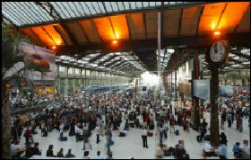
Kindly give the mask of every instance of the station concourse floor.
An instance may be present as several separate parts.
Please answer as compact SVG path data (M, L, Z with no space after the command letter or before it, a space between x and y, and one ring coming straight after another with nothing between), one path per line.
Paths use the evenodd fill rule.
M115 144L111 146L111 150L113 154L113 159L129 159L129 157L133 157L136 159L155 159L155 148L159 138L155 136L147 138L149 148L143 148L142 143L141 133L141 129L134 128L130 128L126 137L118 137L119 131L112 131L113 134L112 139L114 140ZM52 132L48 132L48 137L41 137L41 131L37 128L38 134L33 135L34 142L39 142L39 147L42 151L42 156L34 156L30 159L50 159L53 157L46 157L46 152L50 144L54 144L53 151L55 156L60 149L60 148L64 148L64 156L70 147L72 149L72 153L76 156L74 159L82 159L83 157L84 150L82 150L83 146L83 141L76 143L75 136L68 136L69 130L64 132L64 136L68 137L68 141L63 141L65 142L58 141L59 131L54 129ZM172 146L173 148L178 142L178 140L184 140L185 148L191 159L201 159L201 154L204 147L204 142L199 144L196 140L196 136L200 134L191 128L189 132L184 131L182 126L176 126L174 127L180 131L180 135L178 137L173 133L168 132L168 140L164 139L164 144L167 144L168 147ZM246 139L250 142L250 127L248 127L248 118L243 118L243 132L240 132L235 129L235 120L233 123L231 128L227 128L227 123L225 123L225 130L219 130L225 132L228 140L227 149L228 155L228 159L234 159L232 149L233 145L237 142L241 142L241 148L243 145L243 140ZM92 146L92 150L89 149L89 145L86 143L86 150L91 151L89 156L92 160L95 157L98 150L101 151L101 155L105 158L107 157L106 152L104 145L104 137L100 136L100 143L96 145L96 136L95 131L92 131L92 135L89 140ZM210 113L204 111L204 117L208 123L208 127L210 127ZM174 156L168 156L163 159L174 159ZM25 144L25 140L22 136L21 140L21 144ZM207 159L218 159L218 157L207 157ZM209 134L210 130L206 133Z

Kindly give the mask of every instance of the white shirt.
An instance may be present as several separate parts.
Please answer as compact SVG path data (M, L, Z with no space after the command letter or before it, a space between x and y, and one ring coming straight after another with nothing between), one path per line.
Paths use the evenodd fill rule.
M205 143L204 150L205 152L209 152L213 151L213 146L212 148L211 144L207 143Z
M95 130L97 135L100 133L100 127L98 126L96 126Z
M78 126L76 124L75 126L75 133L80 133L80 130Z
M247 145L244 144L243 149L246 154L250 156L250 145L249 144Z
M142 130L142 135L145 136L147 136L147 130L145 129Z

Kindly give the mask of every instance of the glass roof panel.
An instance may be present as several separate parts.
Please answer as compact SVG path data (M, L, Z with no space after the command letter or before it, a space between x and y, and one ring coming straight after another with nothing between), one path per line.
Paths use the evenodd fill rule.
M110 2L104 2L106 7L107 12L112 12L112 8L111 7Z
M143 7L149 7L149 2L143 2Z
M150 6L154 7L153 6L155 7L155 3L157 2L150 2Z
M77 16L73 14L75 13L73 9L72 10L67 2L61 2L62 5L64 9L65 9L69 16L68 18L72 18Z
M125 6L125 9L128 10L129 8L129 3L127 2L123 2Z
M136 2L129 2L131 5L132 9L136 9Z
M117 3L119 10L120 11L125 10L123 3L124 2L117 2Z
M114 11L117 12L118 11L118 7L116 3L117 2L110 2L110 3L112 7L113 13Z

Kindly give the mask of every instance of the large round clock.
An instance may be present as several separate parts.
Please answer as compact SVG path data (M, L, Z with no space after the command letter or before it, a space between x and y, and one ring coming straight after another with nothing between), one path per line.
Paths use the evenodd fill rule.
M227 44L223 41L217 41L216 43L215 41L211 47L210 52L210 57L213 62L223 62L221 61L225 60L227 53Z

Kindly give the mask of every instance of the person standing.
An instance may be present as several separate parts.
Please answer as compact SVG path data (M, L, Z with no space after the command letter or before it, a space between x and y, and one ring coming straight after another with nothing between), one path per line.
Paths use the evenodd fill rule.
M76 141L78 144L80 132L80 129L76 123L75 125L75 129Z
M227 116L228 126L230 129L232 122L232 115L230 111Z
M95 129L97 137L96 141L97 145L100 141L99 136L100 132L100 128L98 124L97 124Z
M148 148L147 139L147 129L145 126L142 130L142 135L143 145L144 149L145 147Z

